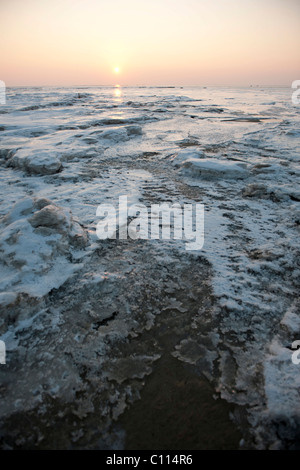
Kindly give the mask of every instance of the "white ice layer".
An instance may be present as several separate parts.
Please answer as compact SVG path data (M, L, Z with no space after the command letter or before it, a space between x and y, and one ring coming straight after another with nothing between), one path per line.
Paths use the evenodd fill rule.
M34 297L43 297L87 266L89 255L101 245L95 235L97 221L96 212L99 203L117 205L119 196L128 195L128 205L164 201L181 204L201 201L205 207L205 239L201 255L211 263L213 272L212 286L216 302L214 313L213 349L207 349L207 360L212 370L219 367L218 390L224 399L249 407L250 424L258 447L278 445L274 423L283 417L292 429L299 420L299 366L292 362L291 342L300 338L299 287L299 233L300 217L299 166L300 144L299 107L292 106L289 89L213 89L122 89L121 95L110 88L64 89L26 89L8 89L6 105L0 108L0 254L0 305L7 313L23 294ZM182 357L192 365L206 352L202 344L188 339L174 349L174 357ZM181 240L162 244L166 266L170 249L186 250ZM102 265L97 273L91 273L89 286L105 278ZM140 357L142 377L148 370Z

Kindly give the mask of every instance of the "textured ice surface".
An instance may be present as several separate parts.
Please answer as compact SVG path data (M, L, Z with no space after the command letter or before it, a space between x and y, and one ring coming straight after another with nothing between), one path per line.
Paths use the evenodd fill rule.
M50 174L57 173L61 167L61 163L59 159L53 152L47 152L39 150L35 153L33 149L27 150L18 150L9 160L7 164L17 168L24 169L31 173L44 174Z
M82 266L75 258L72 263L72 251L79 250L87 245L88 239L86 231L74 220L70 211L57 206L47 199L43 198L24 198L14 205L11 211L4 217L0 226L0 249L2 261L0 284L6 303L9 299L6 290L18 293L25 293L35 297L45 296L51 289L60 287L68 277Z
M235 178L236 179L245 179L248 175L246 170L248 166L244 163L240 163L228 161L222 161L215 159L205 159L189 158L182 163L182 172L196 177L207 179L212 179L216 178L229 179Z
M250 446L260 448L294 448L299 440L300 428L298 365L292 363L291 343L300 338L299 289L299 226L300 222L299 163L299 107L292 105L290 89L177 88L172 90L156 88L122 88L115 94L114 88L16 88L7 90L6 105L1 105L0 142L0 245L1 254L0 332L7 345L7 365L0 369L2 387L0 405L4 435L11 416L29 412L42 423L22 434L15 428L4 446L14 441L16 447L42 446L46 438L43 428L61 418L62 435L70 434L63 443L87 447L113 448L114 433L108 427L139 394L148 375L152 374L165 346L159 339L160 332L169 331L175 342L168 341L168 354L188 364L211 381L219 395L230 402L244 407L249 430L245 437ZM203 203L205 208L205 241L202 251L187 255L183 240L157 241L100 242L95 235L97 206L102 203L117 205L120 195L128 195L128 203ZM66 415L82 422L70 430ZM100 443L90 430L100 428L102 435Z

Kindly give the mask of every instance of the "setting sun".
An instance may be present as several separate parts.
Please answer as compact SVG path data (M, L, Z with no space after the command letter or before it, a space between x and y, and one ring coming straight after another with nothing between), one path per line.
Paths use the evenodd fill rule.
M299 289L300 259L299 238L300 210L300 0L0 0L0 450L103 450L99 465L196 465L200 450L256 451L261 450L300 450L300 312ZM140 449L148 449L145 459Z
M138 0L117 0L113 2L92 0L13 0L1 0L0 5L1 54L1 79L8 85L113 85L115 76L121 77L125 85L244 85L254 84L267 85L288 85L299 76L299 53L300 31L299 26L300 0L226 0L189 0L185 2L178 0L154 0L150 2Z

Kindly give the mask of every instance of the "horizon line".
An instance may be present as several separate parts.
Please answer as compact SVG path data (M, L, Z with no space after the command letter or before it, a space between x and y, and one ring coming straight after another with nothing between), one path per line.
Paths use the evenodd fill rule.
M36 85L6 85L5 81L4 81L6 88L39 88L44 87L51 88L55 88L62 87L60 88L72 87L76 88L85 87L99 87L114 88L118 87L123 88L190 88L222 88L226 87L235 88L258 88L262 87L273 88L290 88L292 85L283 84L269 85L265 84L233 85L211 85L207 84L203 85L145 85L141 84L131 85L122 85L118 84L112 85L99 84L87 85L70 84L66 85L50 85L46 84Z

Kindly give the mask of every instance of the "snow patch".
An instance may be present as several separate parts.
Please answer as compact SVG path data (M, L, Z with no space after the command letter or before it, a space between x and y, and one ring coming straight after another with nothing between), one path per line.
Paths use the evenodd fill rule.
M28 149L23 149L17 151L8 162L8 165L17 168L27 171L31 173L40 174L44 175L57 173L60 169L62 165L60 161L55 153L51 151L30 151L30 154Z
M248 178L247 164L243 163L238 163L230 161L221 161L217 159L205 159L193 158L189 158L183 161L181 166L182 166L181 172L184 174L191 175L197 177L201 177L205 179L214 179L218 178L231 179L235 178L239 179Z
M71 275L81 267L80 263L74 262L73 255L81 249L87 246L88 240L87 233L73 217L71 211L60 207L45 198L25 198L17 203L7 215L2 219L0 227L0 251L2 256L0 282L0 290L11 292L11 297L6 296L2 299L7 303L15 293L21 292L36 297L41 297L48 293L51 289L60 287Z

